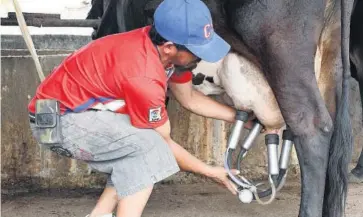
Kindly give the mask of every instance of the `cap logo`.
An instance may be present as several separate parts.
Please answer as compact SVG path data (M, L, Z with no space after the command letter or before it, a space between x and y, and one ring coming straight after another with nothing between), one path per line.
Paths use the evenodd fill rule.
M213 25L211 24L206 24L204 27L204 37L208 39L210 38L213 31Z

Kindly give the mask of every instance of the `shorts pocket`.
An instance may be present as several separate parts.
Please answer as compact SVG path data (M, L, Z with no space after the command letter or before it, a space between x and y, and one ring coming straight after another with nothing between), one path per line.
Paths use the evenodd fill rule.
M93 126L91 129L84 128L75 124L70 124L63 129L64 143L63 147L69 150L73 155L75 159L87 161L98 161L111 160L124 157L131 154L137 152L140 148L137 142L132 140L133 135L126 135L122 133L112 132L99 132L95 131Z

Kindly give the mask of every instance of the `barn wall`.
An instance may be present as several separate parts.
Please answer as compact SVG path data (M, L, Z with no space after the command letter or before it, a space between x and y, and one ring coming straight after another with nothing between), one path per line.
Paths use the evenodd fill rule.
M90 173L86 164L62 157L41 148L36 143L32 137L29 126L26 106L33 95L37 85L40 83L33 61L26 50L13 50L25 48L21 37L3 36L2 48L11 50L2 50L1 65L1 109L2 113L1 142L1 175L2 187L6 189L25 189L59 187L102 187L105 181L105 176L98 173ZM172 136L176 141L201 160L214 165L223 165L223 160L227 137L231 126L222 121L203 118L185 110L172 98L168 108L172 126ZM39 51L40 59L44 72L48 73L63 60L70 51L87 43L89 39L85 37L65 36L40 36L34 38L34 42ZM244 165L244 174L252 178L263 178L266 174L266 155L263 135L257 139L257 144L249 154ZM356 144L353 159L357 159L363 141L360 102L357 83L352 79L351 108L351 114L353 119L355 140ZM187 173L180 172L166 180L175 183L181 183L197 181L201 181L200 177ZM298 175L296 156L290 175L294 176ZM50 50L44 51L45 47Z

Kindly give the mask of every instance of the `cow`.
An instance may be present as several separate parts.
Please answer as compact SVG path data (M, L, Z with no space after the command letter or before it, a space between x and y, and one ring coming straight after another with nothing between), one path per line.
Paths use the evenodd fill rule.
M271 129L276 129L281 127L281 116L277 113L277 109L274 96L270 92L263 77L258 73L254 73L252 78L246 72L252 67L244 66L245 71L240 71L238 65L229 71L227 68L223 68L222 61L220 61L216 64L210 64L202 61L196 68L192 70L193 74L193 85L195 89L207 95L219 95L223 94L223 99L231 105L241 109L250 109L254 111L257 117L263 124ZM363 103L363 0L354 1L354 5L351 19L350 40L350 51L351 73L352 77L358 82L361 99ZM363 183L363 148L356 166L351 172L350 177L350 182ZM244 85L239 85L240 89L231 90L237 79L242 84L242 81ZM263 98L272 100L275 102L266 102L262 101ZM228 80L229 76L232 72L234 75L234 79ZM234 57L229 57L224 60L226 67L228 64L226 60ZM261 93L257 98L255 94L257 90ZM268 106L261 106L260 103L267 103ZM263 116L268 116L269 122L265 120ZM251 92L251 86L254 90ZM250 85L246 84L247 83L253 83ZM265 90L265 94L261 94ZM255 99L252 103L251 99ZM237 76L241 77L239 80ZM272 119L273 124L270 123ZM239 60L245 62L247 61ZM362 105L363 112L363 104Z
M348 109L350 68L349 55L349 26L351 10L353 6L353 0L300 1L296 0L246 0L242 1L222 0L204 0L211 12L214 24L214 28L231 46L231 51L242 57L262 72L274 95L285 124L290 128L294 135L294 142L297 153L301 171L301 199L299 217L339 217L343 216L347 193L348 177L348 165L351 159L352 143L352 132L350 118ZM151 24L153 11L161 0L105 0L112 9L105 10L101 18L101 24L93 35L93 39L106 35L125 31Z
M351 19L350 42L350 53L351 69L351 73L352 77L356 79L359 84L359 87L361 99L362 113L363 111L363 0L356 0L354 3L354 7ZM363 147L356 167L351 171L350 178L351 182L363 183ZM363 114L362 116L362 123L363 121Z
M351 72L352 77L359 83L361 102L363 102L363 21L363 0L355 1L351 19L350 40L350 50ZM226 80L222 81L225 77L224 73L228 73L225 70L220 69L218 74L217 71L217 67L222 67L216 65L208 64L202 61L197 68L193 70L193 86L199 91L207 95L218 95L223 93L226 94L225 90L222 83L226 86L233 82ZM363 149L362 149L358 162L354 169L351 171L350 178L350 182L363 183ZM250 89L242 87L234 93L230 91L227 95L224 95L224 99L232 103L230 97L241 98L239 99L245 101L250 98L257 99L255 95L247 90ZM266 113L266 107L263 112L258 110L262 107L261 106L257 106L260 101L256 100L253 102L254 111L260 113L256 115L261 121L261 117L258 116ZM281 120L276 118L276 116L269 113L269 118L277 121L273 125L279 128ZM270 111L276 110L273 103L269 103L270 107ZM235 73L241 77L241 72L237 69L234 71L229 73ZM238 106L236 107L253 109L244 103L244 106ZM244 92L249 94L237 96L236 95L237 92L242 93ZM265 87L254 84L256 88L262 89ZM263 125L269 124L263 121L262 120ZM274 99L274 96L269 96L273 99ZM249 97L253 94L253 98ZM362 112L363 110L363 103L362 105ZM249 82L253 82L251 79ZM246 82L246 78L244 78Z

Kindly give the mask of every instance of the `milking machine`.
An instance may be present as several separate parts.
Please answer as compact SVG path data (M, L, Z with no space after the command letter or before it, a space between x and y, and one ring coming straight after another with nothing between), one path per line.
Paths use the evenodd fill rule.
M278 156L279 134L267 134L265 137L265 143L267 147L268 157L268 179L270 186L268 190L258 191L258 187L262 184L254 184L241 175L235 175L231 173L232 165L232 159L233 153L236 149L239 142L244 125L248 120L249 116L247 112L241 111L237 111L235 119L237 119L233 126L231 134L228 140L228 146L225 155L225 160L224 165L230 178L238 187L238 195L241 202L245 203L249 203L254 200L263 205L271 203L275 199L276 194L283 186L287 175L287 171L290 161L290 157L293 144L293 135L289 129L284 130L282 137L283 138L282 147L280 158ZM262 130L263 126L259 121L255 121L253 127L243 142L237 160L237 169L241 172L241 163L248 152L253 145L255 140ZM261 201L260 199L268 196L271 195L269 200L265 202Z

